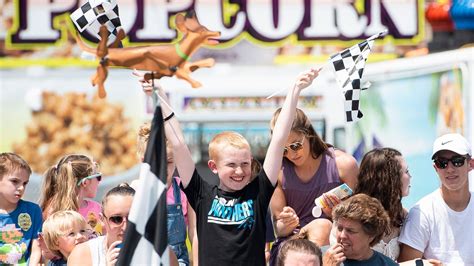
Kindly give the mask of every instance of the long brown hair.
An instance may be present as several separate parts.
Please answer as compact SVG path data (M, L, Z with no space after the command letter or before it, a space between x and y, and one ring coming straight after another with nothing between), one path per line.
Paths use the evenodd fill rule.
M401 183L402 168L399 159L402 155L398 150L386 147L387 148L377 148L372 150L365 154L361 162L359 170L358 184L354 193L363 193L375 198L380 201L390 217L391 225L395 227L401 227L403 222L402 191L402 181Z
M290 131L302 134L309 140L310 144L311 155L315 159L319 157L323 153L330 147L333 146L324 142L317 133L312 125L310 120L302 110L297 108L294 120ZM274 113L272 118L270 122L270 127L272 132L281 111L281 108L278 108Z
M78 200L79 190L77 183L83 178L93 174L97 167L91 158L85 155L77 154L63 156L57 164L50 167L44 174L41 194L40 205L43 211L47 214L62 210L71 210L78 211L80 206Z

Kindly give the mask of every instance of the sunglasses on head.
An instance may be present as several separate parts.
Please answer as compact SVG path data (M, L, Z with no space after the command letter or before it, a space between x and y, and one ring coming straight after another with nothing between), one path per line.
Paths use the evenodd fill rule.
M448 162L451 162L454 167L462 167L464 164L466 160L466 157L464 156L455 156L449 159L443 158L436 158L434 161L436 167L440 169L444 169L447 168L448 164Z
M100 183L102 176L102 172L101 174L100 172L89 176L87 176L83 178L79 181L78 180L77 186L79 186L86 180L90 179L97 178L97 179Z
M128 220L127 216L123 216L115 215L117 216L105 217L108 219L109 223L112 223L116 225L121 225L124 221L126 218L128 222Z
M295 152L300 151L298 150L302 149L304 141L304 136L303 139L300 141L295 142L290 144L289 145L284 147L283 157L284 155L285 157L288 153L289 149L290 149Z

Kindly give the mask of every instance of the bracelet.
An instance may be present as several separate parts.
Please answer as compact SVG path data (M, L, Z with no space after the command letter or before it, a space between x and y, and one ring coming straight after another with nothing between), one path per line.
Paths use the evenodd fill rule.
M164 120L164 122L165 122L169 120L174 116L174 112L173 112L162 120Z

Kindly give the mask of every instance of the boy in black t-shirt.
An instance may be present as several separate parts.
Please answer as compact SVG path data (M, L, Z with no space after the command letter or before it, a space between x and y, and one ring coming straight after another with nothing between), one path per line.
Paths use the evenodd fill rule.
M197 172L190 152L185 142L183 134L179 124L167 104L162 104L165 127L166 137L173 147L173 151L178 171L182 180L181 185L191 205L196 212L199 244L199 265L265 265L265 219L270 199L273 193L281 166L284 145L288 137L295 114L298 99L300 92L311 84L318 74L320 70L311 69L298 76L294 86L290 89L284 102L281 113L275 125L262 170L255 179L251 179L252 156L249 144L244 137L235 132L223 132L216 135L209 144L209 167L220 179L220 186L213 186L204 181ZM158 95L167 102L167 97L163 90L158 87ZM145 88L149 83L142 81Z

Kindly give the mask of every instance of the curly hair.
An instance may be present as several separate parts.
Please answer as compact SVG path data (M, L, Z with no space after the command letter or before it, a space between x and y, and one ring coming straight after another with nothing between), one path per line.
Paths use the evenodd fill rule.
M400 162L400 158L402 155L398 150L391 148L376 148L365 154L361 162L358 179L358 184L355 190L355 193L364 193L379 200L387 212L390 218L391 224L394 227L401 227L404 219L403 209L401 201L402 199L402 183L401 179L402 171L402 167Z
M374 238L369 244L371 247L379 242L386 233L387 235L390 231L389 221L390 219L386 211L378 200L365 194L357 194L342 202L335 207L332 212L333 219L336 224L339 219L347 219L359 222L362 226L363 231L368 235Z
M319 157L323 153L330 147L332 147L332 145L325 143L317 133L312 124L310 120L306 115L301 109L297 108L294 120L291 129L292 132L303 134L309 140L310 144L311 155L315 159ZM278 108L274 113L270 123L271 132L272 132L281 111L281 108Z

